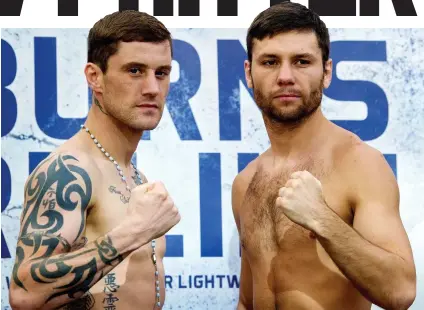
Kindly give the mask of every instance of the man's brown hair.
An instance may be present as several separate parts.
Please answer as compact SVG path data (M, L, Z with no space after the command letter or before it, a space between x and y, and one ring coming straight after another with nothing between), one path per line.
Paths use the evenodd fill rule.
M134 42L132 41L160 43L168 40L171 46L171 56L172 54L172 38L168 29L156 18L146 13L132 10L125 10L107 15L94 24L94 26L90 29L88 37L88 61L97 64L105 74L107 67L108 59L118 51L118 44L121 42Z
M257 15L248 30L247 39L246 37L248 59L251 63L252 59L252 51L254 43L254 39L261 40L265 38L270 38L281 33L292 31L311 31L315 33L317 38L319 47L322 53L322 60L324 65L328 61L330 52L330 43L329 32L325 24L316 13L301 4L289 2L283 2L274 5Z

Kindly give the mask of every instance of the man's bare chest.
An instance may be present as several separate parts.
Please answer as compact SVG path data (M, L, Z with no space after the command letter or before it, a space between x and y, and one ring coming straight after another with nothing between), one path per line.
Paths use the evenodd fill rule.
M246 251L255 255L259 255L264 252L271 252L292 251L306 246L312 246L316 241L315 237L310 231L295 223L285 216L281 208L277 207L276 202L279 189L284 186L292 173L298 170L292 169L282 169L274 171L259 169L253 177L246 191L240 211L241 237L242 245ZM339 215L347 220L350 215L348 204L344 195L344 190L342 184L338 178L336 173L332 173L330 168L324 166L318 167L311 166L307 168L313 175L321 181L325 199Z

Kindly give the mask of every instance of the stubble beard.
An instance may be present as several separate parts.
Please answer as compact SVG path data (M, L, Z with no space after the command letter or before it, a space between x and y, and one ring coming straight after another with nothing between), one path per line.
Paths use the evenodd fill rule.
M263 92L255 87L252 79L252 87L254 95L254 100L264 116L272 123L276 125L283 125L289 127L296 127L307 119L320 107L323 95L324 81L324 77L322 77L319 86L312 91L306 99L303 95L300 99L303 102L294 111L283 111L277 107L272 102L272 98L265 96Z
M149 120L144 123L136 119L138 116L133 117L129 114L134 113L139 113L139 111L135 108L131 111L120 109L120 107L125 106L125 107L128 105L116 103L111 102L109 98L105 95L104 100L103 112L109 116L109 117L113 118L115 122L120 123L121 125L126 127L132 131L136 132L147 131L155 129L158 125L160 121L161 115L156 123L151 120ZM147 115L146 113L145 118L155 117L152 115ZM157 111L152 113L158 113Z

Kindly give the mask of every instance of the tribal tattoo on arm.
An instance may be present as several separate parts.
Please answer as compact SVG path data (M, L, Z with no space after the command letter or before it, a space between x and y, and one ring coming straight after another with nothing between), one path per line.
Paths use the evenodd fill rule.
M93 308L95 304L95 300L93 296L90 292L87 292L84 296L78 299L71 303L64 306L65 307L60 308L60 310L89 310Z
M66 305L88 294L88 290L106 274L122 261L122 256L114 246L113 241L108 235L99 238L95 241L87 244L87 240L83 235L85 231L87 211L92 197L92 183L88 173L78 165L78 161L75 157L68 155L57 155L49 158L39 165L29 178L25 190L25 202L21 222L21 230L16 249L16 259L12 274L14 289L21 288L29 294L37 294L37 299L43 299L48 308Z

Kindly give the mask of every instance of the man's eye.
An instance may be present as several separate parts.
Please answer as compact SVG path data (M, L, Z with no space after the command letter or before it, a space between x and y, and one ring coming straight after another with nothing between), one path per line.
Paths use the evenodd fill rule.
M140 72L139 68L132 68L128 71L131 72L129 73L136 74Z
M301 65L306 65L310 64L310 61L308 60L302 59L300 59L295 62Z
M156 74L158 77L165 77L170 74L168 73L170 72L164 71L157 71Z
M276 64L276 60L266 60L262 62L263 65L268 66L272 66Z

